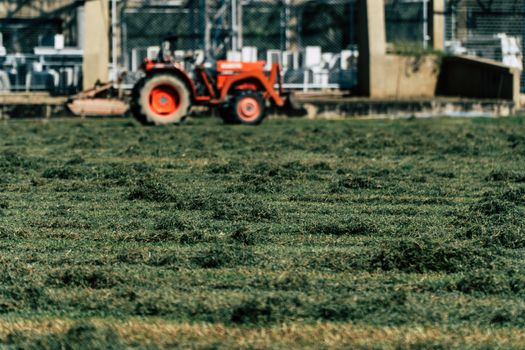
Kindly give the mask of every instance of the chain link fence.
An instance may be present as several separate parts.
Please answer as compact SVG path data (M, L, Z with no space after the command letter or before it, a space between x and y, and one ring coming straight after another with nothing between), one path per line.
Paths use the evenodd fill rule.
M144 58L155 54L159 42L164 38L176 38L176 48L181 56L186 51L195 51L208 59L224 59L249 61L263 60L270 63L279 63L283 66L285 87L293 89L350 89L357 84L357 37L358 5L356 0L226 0L206 1L189 1L186 5L152 6L145 2L141 6L121 7L122 39L122 60L126 69L132 72L136 70ZM429 0L386 0L387 40L392 43L410 43L425 47L429 43L428 28L428 12Z
M525 38L525 0L446 0L446 46L448 52L456 54L466 54L495 60L520 69L524 67L523 46ZM522 74L521 91L525 93L525 74Z
M263 0L259 1L191 1L185 6L149 6L146 2L141 6L121 8L122 28L122 55L125 68L134 72L145 57L154 55L159 42L165 38L175 38L178 54L183 55L185 51L193 51L209 60L222 59L251 61L262 60L268 62L268 67L273 63L279 63L283 66L285 84L289 88L340 88L349 89L357 84L356 0L303 1Z
M82 39L80 33L83 26L83 10L74 1L60 0L51 2L35 1L14 1L0 1L0 10L2 14L0 18L0 92L41 91L47 91L53 94L65 95L77 92L82 87L82 68L83 56L80 48Z
M358 0L123 0L117 2L115 15L118 25L110 34L116 44L110 60L117 57L115 64L122 70L129 72L126 82L130 87L140 76L138 70L145 57L155 57L163 40L168 39L176 49L175 56L183 57L190 52L199 57L200 61L225 59L250 61L263 60L269 64L278 63L283 67L285 86L290 89L352 89L357 83ZM49 91L55 94L70 94L82 89L82 32L89 29L89 24L83 24L82 1L69 0L45 1L0 0L0 10L5 7L6 13L0 22L0 91ZM424 47L428 41L428 0L386 0L387 40L392 43L415 43Z
M385 0L386 37L387 42L393 45L400 45L409 44L425 48L429 46L430 39L429 30L429 12L430 0L407 0L403 1L395 0Z
M283 65L285 87L292 89L352 89L357 82L358 1L353 0L123 0L117 2L117 29L111 33L114 38L118 68L129 72L127 83L131 86L138 76L137 70L145 57L155 57L162 41L168 38L176 49L175 56L183 57L191 51L202 61L225 59L250 61L262 60ZM82 32L90 27L82 21L82 1L67 0L47 1L0 1L0 5L13 10L0 19L0 91L49 91L59 94L67 94L78 90L82 85ZM523 65L522 49L525 32L525 0L446 0L445 21L446 50L451 53L469 54L496 60L519 67ZM390 48L405 45L424 49L430 46L430 0L385 0L386 36ZM32 16L22 14L27 6ZM40 16L37 4L42 7ZM524 73L522 89L525 84Z

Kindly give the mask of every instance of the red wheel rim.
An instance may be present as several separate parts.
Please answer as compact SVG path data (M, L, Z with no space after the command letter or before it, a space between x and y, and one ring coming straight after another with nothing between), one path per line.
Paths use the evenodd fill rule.
M260 116L261 110L261 106L259 102L256 98L250 97L244 97L238 102L237 109L238 114L239 118L246 122L250 122L256 120Z
M176 90L169 86L158 86L151 91L149 100L150 108L153 112L161 116L168 116L174 113L178 110L179 106L179 95Z

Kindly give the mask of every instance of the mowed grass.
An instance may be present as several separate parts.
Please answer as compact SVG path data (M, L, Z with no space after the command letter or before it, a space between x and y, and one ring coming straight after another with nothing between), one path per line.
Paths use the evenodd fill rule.
M259 127L224 126L216 119L193 120L181 127L145 128L128 119L92 120L7 121L0 126L0 347L15 348L113 347L274 348L523 348L525 327L525 118L463 119L344 121L271 120Z

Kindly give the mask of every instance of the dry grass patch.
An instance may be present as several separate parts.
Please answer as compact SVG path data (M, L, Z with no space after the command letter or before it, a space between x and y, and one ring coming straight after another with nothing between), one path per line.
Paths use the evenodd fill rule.
M128 346L157 346L161 348L182 347L206 348L213 346L220 348L255 348L262 349L283 348L306 349L333 348L372 348L379 347L383 349L416 348L421 349L438 347L459 349L521 348L525 342L525 330L520 328L496 329L485 329L466 327L447 328L433 327L379 327L334 323L322 323L306 325L293 323L271 327L233 327L220 324L205 324L175 323L157 319L148 320L134 319L126 320L88 319L82 324L70 319L16 319L0 320L0 337L4 342L15 337L24 337L30 341L41 342L47 336L54 335L54 340L59 343L75 335L84 336L78 331L84 329L90 332L116 335L119 341Z

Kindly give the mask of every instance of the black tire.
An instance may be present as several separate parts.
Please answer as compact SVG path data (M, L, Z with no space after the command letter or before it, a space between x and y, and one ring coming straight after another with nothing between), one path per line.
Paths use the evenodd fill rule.
M180 124L187 116L191 103L189 90L184 82L172 74L157 74L143 78L133 87L131 109L135 118L140 122L144 124L164 125L169 124Z
M262 94L259 92L251 90L239 91L234 95L227 113L224 118L227 123L233 124L256 125L261 124L266 117L267 111L265 101Z
M143 77L133 86L131 99L130 104L130 111L135 119L139 121L139 122L143 124L147 124L146 116L142 113L141 109L142 109L139 103L140 93L145 83L146 79L147 78Z
M230 118L231 120L231 107L229 103L224 103L218 107L218 112L220 117L227 123L231 123Z

